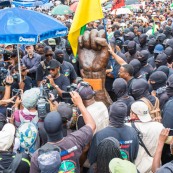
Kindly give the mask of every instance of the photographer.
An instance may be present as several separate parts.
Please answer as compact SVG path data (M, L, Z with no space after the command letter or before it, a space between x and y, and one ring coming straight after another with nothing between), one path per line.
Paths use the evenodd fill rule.
M27 75L27 68L25 66L21 66L21 80L20 82L19 76L19 72L18 65L16 65L14 71L13 77L15 80L14 79L14 83L12 87L13 88L18 89L22 89L24 91L28 90L32 88L32 79L28 76Z
M38 88L32 88L32 89L25 91L23 95L21 96L22 100L18 100L18 105L15 106L18 107L21 101L23 108L23 110L17 110L13 113L12 117L14 120L14 124L18 129L18 131L23 123L30 121L28 122L34 123L37 129L38 133L36 136L35 142L31 146L27 147L29 148L29 151L28 152L32 154L36 150L40 147L40 140L42 145L43 144L47 141L47 139L43 125L43 120L39 118L37 107L37 103L39 99L40 91ZM27 134L29 133L24 130L30 131L31 129L33 134L34 134L34 133L33 129L28 126L24 129L21 129L21 133L25 134L26 135L24 139L25 140L29 140ZM18 150L21 152L25 151L25 147L24 149L21 145L20 148ZM25 141L20 141L20 143L23 142ZM20 137L19 140L21 140ZM32 134L32 138L33 136Z
M5 80L4 79L5 87L1 86L1 94L0 99L5 100L6 100L10 99L11 91L11 86L13 82L13 80L12 76L7 76ZM6 113L6 104L2 104L1 106L0 104L0 112L5 115Z
M50 60L54 59L53 58L54 53L53 52L51 47L49 46L45 46L44 49L44 56L43 54L44 60L40 62L40 64L37 69L36 74L36 80L39 87L41 82L45 76L49 75L49 69L48 71L47 67L49 64Z
M49 62L49 66L47 68L49 69L50 73L49 77L48 75L47 78L57 94L58 94L58 96L62 97L62 93L65 91L67 91L67 86L71 85L70 84L69 79L60 73L60 63L56 60L52 59L54 60L52 60ZM61 98L60 100L62 100Z

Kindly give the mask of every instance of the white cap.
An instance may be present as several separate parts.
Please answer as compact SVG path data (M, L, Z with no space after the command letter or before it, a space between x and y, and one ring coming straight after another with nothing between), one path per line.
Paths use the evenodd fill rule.
M131 106L131 108L132 112L136 114L142 123L143 122L148 122L152 120L152 119L149 113L148 106L142 101L138 101L134 102Z

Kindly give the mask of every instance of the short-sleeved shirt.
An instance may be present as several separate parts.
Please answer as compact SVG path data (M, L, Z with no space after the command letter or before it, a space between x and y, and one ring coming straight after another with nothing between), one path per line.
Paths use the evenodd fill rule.
M81 128L81 129L77 131L72 133L66 137L63 138L63 140L59 142L54 144L54 145L58 145L56 146L60 147L61 151L71 149L71 148L76 146L77 148L78 149L74 151L74 156L72 153L70 158L67 159L70 160L76 163L76 173L80 173L80 170L79 159L82 153L83 148L91 141L93 134L92 129L88 126L87 125ZM38 154L38 150L37 150L32 157L31 162L30 172L33 173L39 173L41 172L38 166L38 160L37 162Z
M69 78L71 84L77 77L77 75L72 64L66 61L63 61L63 62L60 69L61 74L62 74L67 77Z
M62 74L60 74L60 76L58 78L54 79L55 84L58 85L61 90L66 91L67 91L67 86L71 85L70 84L70 82L68 78Z
M136 159L138 152L139 144L137 134L135 130L131 127L124 125L124 126L120 128L116 128L112 126L109 126L98 132L94 135L89 152L88 157L89 161L91 165L96 162L97 156L97 148L101 141L106 138L108 137L112 137L116 138L119 142L121 147L121 153L123 153L125 159L126 159L132 162Z

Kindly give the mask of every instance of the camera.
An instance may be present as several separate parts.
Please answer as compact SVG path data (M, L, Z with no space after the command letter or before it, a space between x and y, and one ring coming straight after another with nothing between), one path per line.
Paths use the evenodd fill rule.
M71 85L67 86L67 92L75 91L77 88L77 84L72 83Z
M38 103L37 101L37 106L38 116L42 119L44 119L48 112L49 114L50 110L50 105L48 101L44 98L39 98Z
M14 108L7 108L6 111L6 117L9 117L9 119L14 112Z
M6 77L8 73L8 70L6 68L2 67L0 67L0 85Z
M0 48L0 54L3 54L4 61L9 61L10 59L10 57L12 54L13 53L2 48Z
M77 89L77 84L73 84L75 83L72 84L68 86L67 87L67 92L63 92L62 94L62 98L65 99L71 99L71 97L70 92L78 90Z
M40 90L40 94L37 104L37 109L39 118L44 119L46 116L48 112L49 114L50 110L50 103L48 102L49 94L52 93L49 88L45 83L44 87L41 83Z

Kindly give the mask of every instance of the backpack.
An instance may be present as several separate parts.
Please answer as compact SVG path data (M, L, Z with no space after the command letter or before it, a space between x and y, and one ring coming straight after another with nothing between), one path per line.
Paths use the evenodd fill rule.
M155 97L156 100L155 103L154 107L153 105L147 98L143 97L140 99L140 100L144 102L148 107L149 111L150 114L152 119L156 117L161 117L161 114L159 105L159 101L157 97Z
M0 167L2 171L0 171L0 173L15 173L22 159L22 154L17 153L15 157L8 168L6 169L2 166L0 164Z
M36 141L39 140L38 129L38 125L37 125L39 118L38 120L38 116L35 116L31 121L29 120L24 119L24 118L21 114L19 110L19 116L21 123L21 124L17 130L16 135L16 136L20 141L20 147L19 151L22 152L26 151L24 152L29 153L33 153L37 150L36 145Z
M38 150L38 162L39 168L41 171L41 173L67 173L65 172L72 173L76 173L76 164L74 161L70 160L63 160L63 156L65 157L71 153L75 150L77 149L77 147L73 147L70 149L66 151L61 151L61 150L58 146L47 143Z

